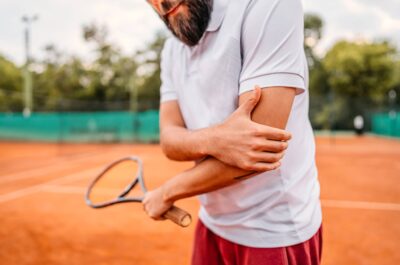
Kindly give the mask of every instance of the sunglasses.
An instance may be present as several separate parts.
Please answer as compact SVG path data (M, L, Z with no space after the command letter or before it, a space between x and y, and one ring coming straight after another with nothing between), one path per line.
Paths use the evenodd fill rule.
M160 6L158 3L160 3L156 0L146 0L160 16L165 17L166 17L177 8L178 8L178 6L182 4L185 0L171 0L162 2Z

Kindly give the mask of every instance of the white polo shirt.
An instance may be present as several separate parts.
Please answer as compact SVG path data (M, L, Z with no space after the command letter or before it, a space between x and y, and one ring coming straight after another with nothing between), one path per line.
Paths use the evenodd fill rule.
M309 96L307 91L308 81L308 72L307 63L303 48L303 14L301 0L214 0L213 9L210 23L205 34L197 46L190 48L173 37L168 39L162 52L161 73L162 82L161 93L161 101L177 100L187 128L193 130L208 127L222 122L237 108L239 95L244 92L252 90L256 84L265 89L272 86L296 87L297 92L286 128L293 136L279 169L264 173L229 187L205 194L200 196L201 206L199 217L208 228L221 237L236 243L252 247L279 247L293 245L307 240L315 234L321 225L321 210L319 198L320 191L315 162L315 147L313 134L308 115Z

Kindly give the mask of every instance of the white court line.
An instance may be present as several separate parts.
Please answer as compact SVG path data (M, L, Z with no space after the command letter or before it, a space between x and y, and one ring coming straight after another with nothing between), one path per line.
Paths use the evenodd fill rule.
M42 191L46 192L57 193L74 194L78 194L82 195L86 193L86 189L85 187L67 186L48 185L47 185L45 185L42 190Z
M87 189L87 187L69 186L49 185L45 185L41 191L55 193L75 194L79 194L82 195L86 193ZM96 194L100 195L116 196L122 192L120 191L124 189L110 188L96 188Z
M5 194L0 195L0 203L6 202L35 193L41 191L56 193L75 194L83 194L87 191L85 187L67 186L59 186L54 184L65 184L74 181L78 179L83 179L86 177L94 177L96 173L98 173L102 167L97 166L93 168L86 170L82 172L72 174L43 183L22 189ZM396 211L400 211L400 204L396 203L369 202L363 201L330 200L325 199L321 201L323 207L334 208L362 209L371 210L379 210ZM110 189L109 190L104 192L111 192L114 190Z
M322 206L329 208L343 208L352 209L375 210L400 211L400 204L396 203L367 202L363 201L357 201L335 200L321 200ZM33 192L40 191L49 192L53 193L76 194L83 195L86 191L85 187L70 186L66 186L50 185L53 184L58 184L53 182L51 182L42 184L38 189ZM101 193L111 193L115 194L114 189L104 189ZM70 175L68 180L72 180L72 178L76 178L76 176ZM0 195L0 203L2 202L2 198ZM31 193L21 194L23 196Z
M74 165L78 165L89 162L96 159L102 158L105 155L95 157L91 156L81 159L83 158L75 159L79 161L74 162L75 158L73 161L69 160L61 161L48 165L44 165L41 167L16 172L18 173L13 173L0 176L0 184L14 181L23 179L34 178L39 176L43 176L43 174L50 174L62 171L66 169L71 169Z
M323 207L338 208L360 209L377 210L399 211L400 211L400 204L394 203L369 202L363 201L353 201L331 200L321 200L322 204Z
M94 177L97 172L98 174L103 167L101 167L97 166L87 170L72 174L68 175L46 182L25 188L8 193L1 195L0 196L0 203L2 203L6 202L26 196L37 192L40 191L47 186L53 184L63 184L80 179L78 180L83 179L89 177Z
M121 157L121 155L118 157L116 152L115 157L111 157L115 154L106 151L106 154L89 156L86 158L77 158L72 160L76 162L72 162L71 160L56 163L52 165L47 165L39 168L31 169L26 170L17 172L17 173L0 176L0 184L12 182L17 180L34 178L42 176L45 174L53 174L62 171L66 169L72 169L79 166L84 165L90 162L97 161L102 164L107 158L112 160L110 162L117 159Z

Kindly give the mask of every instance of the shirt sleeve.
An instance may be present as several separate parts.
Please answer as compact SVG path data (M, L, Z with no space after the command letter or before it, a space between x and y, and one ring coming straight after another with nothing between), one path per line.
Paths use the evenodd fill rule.
M178 97L176 91L173 86L172 77L172 70L171 66L172 60L172 46L171 39L167 39L165 43L163 49L161 53L161 75L160 73L161 78L160 99L161 102L164 102L172 100L177 100Z
M252 90L257 85L261 87L283 86L296 88L298 94L302 93L307 87L305 79L307 64L303 45L304 39L304 18L301 0L276 0L272 1L260 0L254 0L249 4L243 24L241 40L242 46L242 68L240 78L239 94Z

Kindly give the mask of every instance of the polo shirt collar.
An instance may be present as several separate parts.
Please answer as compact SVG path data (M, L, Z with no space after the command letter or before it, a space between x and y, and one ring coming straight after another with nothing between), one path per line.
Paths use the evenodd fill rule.
M224 17L228 4L229 0L213 0L213 9L211 15L210 21L208 26L206 30L207 31L209 32L218 30L223 21Z

